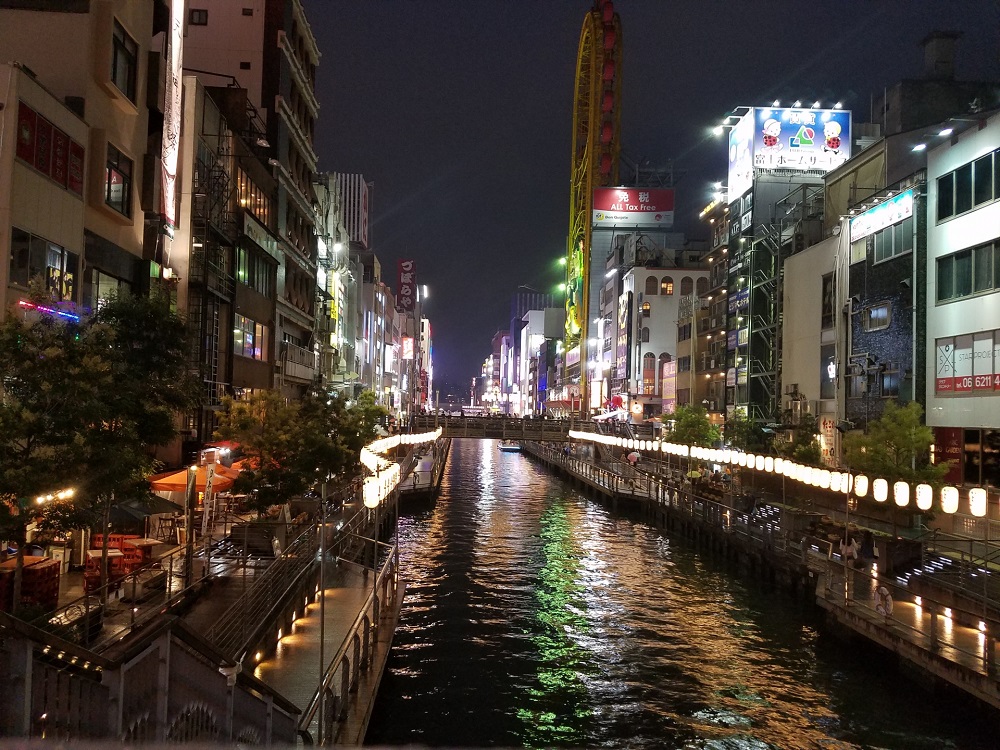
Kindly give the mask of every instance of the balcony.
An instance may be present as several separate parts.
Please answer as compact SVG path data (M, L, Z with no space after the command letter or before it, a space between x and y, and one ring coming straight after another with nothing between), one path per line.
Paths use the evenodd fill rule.
M315 376L317 366L315 353L310 349L306 349L286 342L281 345L280 360L282 375L286 378L304 381L311 381Z

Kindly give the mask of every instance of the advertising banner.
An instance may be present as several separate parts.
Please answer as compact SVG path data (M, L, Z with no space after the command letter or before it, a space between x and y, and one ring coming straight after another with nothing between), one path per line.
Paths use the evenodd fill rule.
M171 15L168 42L168 56L165 87L163 128L162 134L161 179L160 213L163 221L163 233L172 238L176 226L175 205L175 187L176 183L182 110L182 60L185 8L185 0L171 0L170 7Z
M662 408L662 413L667 414L673 414L676 410L676 361L663 362L661 378Z
M630 329L632 292L626 292L619 296L616 335L616 378L620 380L626 379L630 370L630 359L631 345Z
M594 226L609 227L618 226L672 228L674 213L674 191L671 189L619 188L598 188L594 190L592 218Z
M1000 330L982 332L938 339L935 343L935 393L939 396L969 394L986 395L1000 392Z
M831 170L847 161L851 154L851 112L846 110L779 108L754 108L753 165L755 169Z
M402 342L402 360L414 360L414 339L411 337L403 337Z
M397 267L396 309L405 312L409 312L414 310L416 298L415 265L414 260L398 260Z
M860 215L850 219L850 239L852 243L878 231L913 216L914 195L912 188L881 203Z
M729 132L728 175L727 190L730 203L737 201L751 188L753 177L753 141L754 125L753 110L744 115ZM740 223L736 222L731 229L738 232Z
M37 115L34 110L23 102L19 102L16 153L17 157L29 164L34 165L35 144L36 138Z

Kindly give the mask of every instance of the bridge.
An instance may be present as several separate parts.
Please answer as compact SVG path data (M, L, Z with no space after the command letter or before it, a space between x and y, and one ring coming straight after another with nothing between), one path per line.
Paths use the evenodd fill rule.
M443 438L469 438L557 442L569 440L568 434L570 430L593 429L594 422L583 422L577 419L525 419L500 415L492 416L465 416L428 415L414 417L412 421L412 430L416 432L434 430L441 426Z

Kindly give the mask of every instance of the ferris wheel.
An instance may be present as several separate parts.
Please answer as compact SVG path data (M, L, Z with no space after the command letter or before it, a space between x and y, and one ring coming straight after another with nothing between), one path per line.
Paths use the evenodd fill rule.
M579 41L574 91L569 231L567 244L565 350L580 344L581 375L580 379L584 408L586 408L586 348L589 305L588 283L590 268L593 189L618 184L622 39L620 20L611 0L595 0L594 6L585 17Z

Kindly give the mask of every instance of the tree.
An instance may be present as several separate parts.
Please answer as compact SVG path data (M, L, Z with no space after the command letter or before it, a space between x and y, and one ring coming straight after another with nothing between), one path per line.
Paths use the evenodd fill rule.
M315 481L316 467L304 470L301 458L305 446L317 437L310 428L316 426L315 418L306 424L301 423L301 402L288 402L276 390L256 391L249 399L237 401L226 397L219 415L219 427L216 433L216 438L238 442L245 457L243 470L235 482L234 489L248 493L248 506L262 514L272 505L284 504L292 497L309 489Z
M47 514L72 507L72 503L38 505L36 498L73 487L86 472L89 425L100 419L101 398L115 386L107 352L108 339L106 332L69 317L31 312L10 311L0 326L0 434L0 537L16 542L18 549L13 586L13 608L19 608L27 527ZM37 296L35 302L48 302Z
M171 309L169 297L156 291L146 298L122 293L104 300L87 325L108 338L108 353L114 386L101 396L102 413L88 432L87 506L81 509L89 515L90 525L97 521L102 531L101 585L107 582L107 544L111 506L128 499L149 497L148 478L155 466L153 450L177 438L179 414L196 406L199 401L199 386L189 360L190 342L184 321Z
M358 451L360 455L360 447L366 445L376 439L379 435L377 427L382 425L389 414L388 410L377 403L374 392L366 390L361 392L355 400L348 407L351 417L358 432L357 436L360 441Z
M807 412L801 416L799 424L790 425L791 417L790 413L786 413L786 426L790 431L785 433L785 437L776 438L773 443L775 452L798 463L814 465L820 464L822 457L822 452L819 444L816 439L819 432L814 416Z
M725 422L725 434L726 442L731 448L746 452L767 452L771 446L771 440L758 423L747 416L745 408L738 408Z
M710 447L717 444L721 438L719 429L711 423L704 408L696 405L681 405L673 414L672 425L668 439L672 442L691 446Z
M844 443L846 459L852 471L884 478L889 482L902 481L939 485L948 470L948 464L930 464L930 447L934 442L933 430L922 423L923 409L917 402L910 402L901 407L894 401L887 401L881 418L870 423L867 434L857 432L846 434Z

